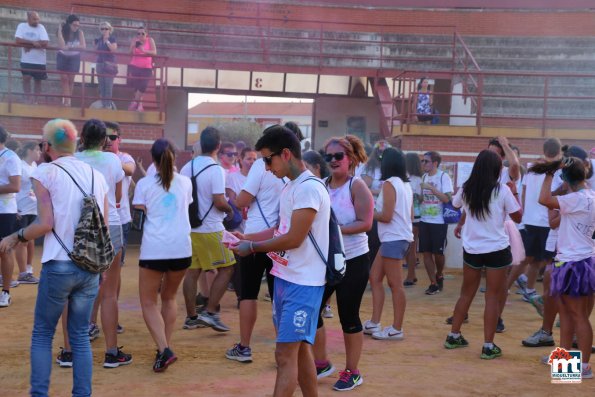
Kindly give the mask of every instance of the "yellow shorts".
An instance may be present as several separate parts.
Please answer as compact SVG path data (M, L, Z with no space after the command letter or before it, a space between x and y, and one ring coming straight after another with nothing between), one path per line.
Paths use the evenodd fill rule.
M192 263L189 269L199 269L205 271L231 266L235 264L236 262L233 252L227 248L221 243L223 232L201 233L191 233L192 249Z

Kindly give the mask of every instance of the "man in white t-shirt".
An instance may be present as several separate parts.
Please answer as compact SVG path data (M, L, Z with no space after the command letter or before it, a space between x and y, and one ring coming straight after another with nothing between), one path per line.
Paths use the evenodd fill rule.
M5 237L15 232L17 227L17 213L18 213L16 196L20 189L21 181L21 159L12 151L4 146L8 138L8 132L0 125L0 240ZM0 293L0 307L5 307L9 306L11 302L10 291L11 284L17 286L18 282L12 283L12 275L15 261L13 252L8 252L4 253L0 253L0 266L2 278L2 290Z
M183 285L183 290L187 314L183 329L194 329L200 327L210 327L219 332L226 332L230 330L220 319L219 310L219 303L225 292L233 273L233 266L236 262L233 253L221 243L224 229L223 221L226 216L233 215L233 211L225 197L225 171L217 162L217 154L220 148L221 142L220 132L213 127L206 127L200 135L201 154L190 161L182 169L180 174L195 180L197 188L195 200L199 206L197 215L202 224L191 229L192 249L192 264L186 274ZM201 314L197 316L196 307L197 282L201 272L206 272L217 268L217 273L210 289L206 307Z
M508 162L508 167L503 166L500 178L500 183L507 183L510 181L518 181L521 176L521 172L520 161L509 143L507 138L503 136L489 140L488 150L495 152L501 157L502 161L507 160Z
M49 37L45 28L40 22L40 18L37 12L30 10L27 14L27 22L20 23L17 28L15 35L15 43L23 46L20 65L23 78L23 89L26 100L33 103L37 103L41 90L41 81L47 79L46 66L46 48L49 42ZM34 87L35 97L31 100L31 79L34 79Z
M421 162L425 173L422 177L421 187L422 191L421 216L419 224L419 252L423 253L424 263L431 283L425 292L428 296L439 293L443 288L443 272L445 265L444 251L446 244L448 225L444 222L443 213L443 204L448 203L453 193L453 185L450 176L438 168L441 162L441 155L437 152L432 151L425 153Z
M317 380L312 348L316 332L318 316L325 284L326 266L309 237L309 231L323 253L328 253L329 239L330 198L325 187L305 166L301 159L301 148L299 140L288 128L276 125L266 130L255 146L260 151L267 169L279 178L288 177L290 181L285 185L280 198L280 224L258 233L246 234L234 249L241 257L264 251L274 260L272 274L276 277L273 298L273 319L277 332L276 353L277 373L274 396L292 396L298 382L304 396L317 396Z

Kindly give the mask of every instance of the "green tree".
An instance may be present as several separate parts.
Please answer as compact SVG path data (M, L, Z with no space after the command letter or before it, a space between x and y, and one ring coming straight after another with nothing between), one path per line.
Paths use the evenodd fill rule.
M221 133L223 141L229 141L234 143L240 140L245 142L248 146L253 147L262 134L263 128L258 123L247 120L237 120L235 121L222 121L214 125Z

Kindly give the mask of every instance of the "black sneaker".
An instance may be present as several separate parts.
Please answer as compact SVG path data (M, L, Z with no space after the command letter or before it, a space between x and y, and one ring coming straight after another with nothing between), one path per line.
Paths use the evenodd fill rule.
M177 360L177 356L169 348L165 348L162 354L157 349L157 353L153 368L154 372L162 372L166 370L168 366L172 364Z
M332 374L336 371L336 369L329 361L328 364L324 367L316 367L317 375L317 379L319 379L330 376Z
M481 358L482 359L494 359L501 356L502 355L502 351L501 350L498 346L494 344L492 348L488 348L484 346L482 349Z
M442 276L438 277L437 275L436 279L439 290L440 291L444 290L443 289L444 283L444 277Z
M448 335L445 342L444 343L445 348L449 349L453 349L463 347L467 347L468 345L468 341L460 334L459 336L455 338L454 336Z
M500 318L499 317L496 329L496 333L501 333L505 332L506 328L504 324L502 319Z
M105 368L116 368L122 365L129 365L132 361L132 356L129 354L127 354L120 350L123 347L117 347L117 355L110 354L105 352L105 358L103 366Z
M453 316L446 318L446 324L451 325L452 325L453 317ZM467 323L469 322L468 318L468 312L465 316L463 323Z
M68 352L64 351L64 348L60 347L60 352L56 359L56 363L58 363L60 367L65 368L69 368L73 366L72 352Z
M418 281L417 278L412 279L414 280L405 280L403 283L404 286L406 287L410 287L416 285L417 281Z
M428 295L434 295L440 292L440 290L437 284L432 284L425 290L425 294Z

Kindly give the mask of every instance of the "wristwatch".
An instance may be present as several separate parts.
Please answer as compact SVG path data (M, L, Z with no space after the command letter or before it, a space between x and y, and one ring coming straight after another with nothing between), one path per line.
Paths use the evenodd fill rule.
M29 241L24 237L24 228L21 228L17 233L17 237L19 241L24 243Z

